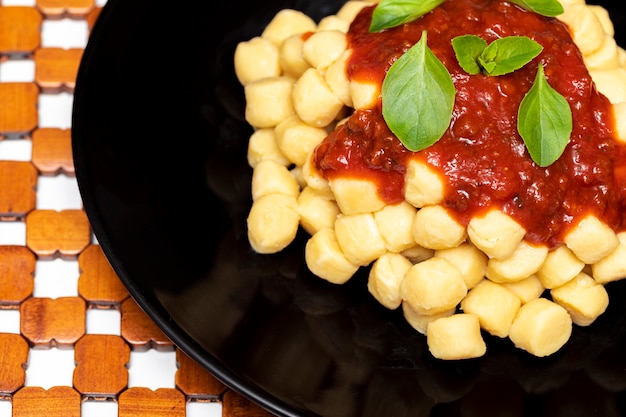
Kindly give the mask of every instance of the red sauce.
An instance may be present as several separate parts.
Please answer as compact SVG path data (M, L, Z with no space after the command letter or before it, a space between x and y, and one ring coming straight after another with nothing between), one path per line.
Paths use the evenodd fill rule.
M381 102L371 109L354 113L345 124L334 130L318 148L315 155L316 166L325 178L342 177L369 178L377 183L380 196L390 204L402 201L406 163L412 158L426 161L441 174L446 185L444 205L463 225L486 208L499 207L526 227L528 241L553 247L559 245L568 229L587 213L595 214L617 231L625 230L623 211L626 207L626 147L616 142L612 107L607 98L596 90L580 53L573 41L566 25L556 19L538 15L502 0L455 0L446 2L412 23L374 34L368 32L373 6L365 9L357 16L348 33L349 47L354 50L347 68L350 79L381 83L390 65L420 39L423 30L428 30L428 45L451 73L457 91L454 111L449 129L435 145L416 153L408 151L388 129L381 115ZM567 99L572 110L574 128L569 143L560 159L549 167L539 167L531 159L517 130L517 110L522 99L533 83L539 62L543 63L549 84ZM532 38L544 47L542 53L522 69L503 76L468 75L459 66L450 43L453 37L474 33L489 42L504 36L521 35Z

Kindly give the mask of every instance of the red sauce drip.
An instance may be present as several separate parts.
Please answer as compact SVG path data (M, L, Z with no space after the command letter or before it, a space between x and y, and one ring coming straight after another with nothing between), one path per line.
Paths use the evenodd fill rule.
M556 19L538 15L501 0L456 0L446 2L412 23L374 34L368 32L373 6L365 9L357 16L348 33L349 46L353 51L347 70L351 79L381 83L390 65L409 48L419 41L423 30L428 30L428 45L451 73L457 91L454 111L449 129L435 145L416 153L408 151L388 129L382 117L380 100L375 108L354 113L345 124L334 130L318 148L315 155L316 166L325 178L342 177L368 178L377 183L381 197L390 204L402 201L406 162L411 158L423 160L440 172L446 185L444 206L463 224L487 208L498 207L521 223L528 232L526 238L530 242L554 247L560 244L567 230L588 212L596 215L617 231L625 230L623 211L626 207L626 148L615 140L612 107L608 99L596 90L578 48L573 41L566 25ZM533 83L539 62L543 63L548 83L567 99L572 110L574 127L569 144L560 159L549 167L539 167L531 159L517 130L517 110L522 99ZM459 66L450 43L453 37L474 33L489 42L505 36L521 35L532 38L544 47L542 53L522 69L503 76L468 75Z

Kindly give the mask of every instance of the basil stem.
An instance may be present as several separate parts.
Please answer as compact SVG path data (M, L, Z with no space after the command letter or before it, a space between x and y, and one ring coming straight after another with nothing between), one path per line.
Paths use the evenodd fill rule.
M390 129L404 145L408 150L417 151L424 149L438 141L449 127L455 99L455 88L451 75L443 64L430 49L427 45L427 32L423 31L420 41L414 45L391 65L382 83L382 115Z
M544 73L543 65L539 64L537 75L531 88L523 99L518 110L518 130L534 162L541 167L549 166L561 156L570 138L573 126L571 109L566 99L549 85Z

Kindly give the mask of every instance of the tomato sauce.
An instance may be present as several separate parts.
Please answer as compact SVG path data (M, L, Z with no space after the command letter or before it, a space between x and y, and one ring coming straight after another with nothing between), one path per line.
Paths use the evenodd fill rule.
M368 178L378 184L380 197L390 204L402 201L406 164L411 158L426 161L441 174L445 185L444 206L463 224L490 207L498 207L521 223L527 231L526 240L553 248L560 244L568 229L587 213L596 215L617 231L625 230L623 211L626 207L626 147L615 140L612 106L607 98L596 90L579 50L573 41L566 25L554 18L545 17L525 10L511 3L499 0L450 0L411 23L377 33L368 33L373 7L363 9L349 28L348 40L353 52L347 67L349 79L380 83L393 62L420 39L423 29L428 31L428 46L449 70L456 88L455 104L450 125L443 137L433 146L418 152L408 151L386 126L381 114L381 100L372 109L358 110L342 125L332 132L315 151L316 168L328 179L338 176ZM517 130L517 110L522 99L534 82L539 62L544 65L547 81L570 103L574 126L570 141L560 159L544 169L533 162ZM526 36L540 43L544 48L540 55L524 67L510 74L499 76L469 75L459 67L450 40L464 34L478 35L489 43L498 38L515 35Z

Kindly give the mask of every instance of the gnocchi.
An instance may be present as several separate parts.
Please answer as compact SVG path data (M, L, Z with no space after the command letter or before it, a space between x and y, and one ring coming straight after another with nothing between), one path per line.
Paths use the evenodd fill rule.
M245 92L245 120L254 128L249 140L247 158L252 171L252 204L248 217L248 238L253 249L260 253L276 253L291 243L300 227L310 235L305 247L305 261L311 273L338 286L348 281L360 268L369 267L367 290L385 309L400 309L407 322L425 337L432 356L452 361L483 356L488 349L482 331L500 338L509 338L513 345L536 356L551 355L567 343L574 326L589 326L606 310L610 297L603 284L626 277L626 231L615 230L600 217L590 213L577 219L554 247L528 240L529 230L502 205L494 204L463 219L455 215L448 200L449 182L427 158L408 158L400 171L401 198L391 202L381 194L377 177L325 174L317 164L316 152L332 132L339 130L353 114L375 110L381 101L381 84L373 79L351 79L347 70L354 52L348 36L352 23L364 9L375 7L378 1L349 0L339 11L316 22L297 10L281 10L258 37L239 43L234 54L235 73ZM613 26L606 9L577 0L561 0L565 13L556 17L566 25L598 90L607 98L614 111L616 140L626 144L626 53L615 43ZM392 171L384 162L377 166L380 172ZM383 152L371 154L384 160Z

